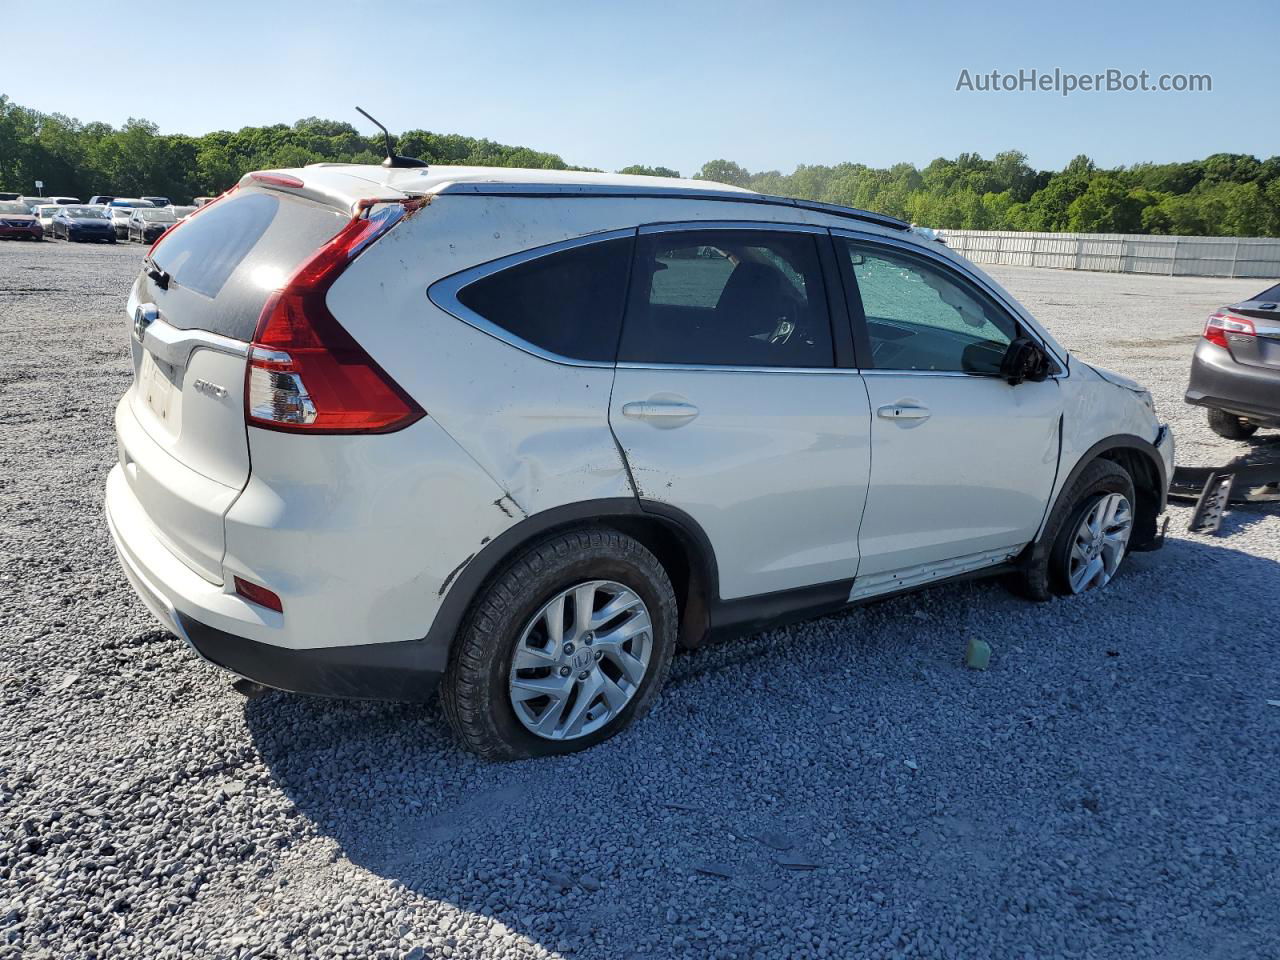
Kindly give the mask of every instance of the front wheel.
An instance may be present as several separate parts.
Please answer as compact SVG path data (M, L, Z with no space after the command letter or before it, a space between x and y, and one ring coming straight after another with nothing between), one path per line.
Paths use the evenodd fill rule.
M1212 431L1221 437L1232 440L1244 440L1249 438L1257 431L1258 426L1239 417L1221 410L1209 408L1207 412L1208 425Z
M464 745L487 759L509 759L579 751L611 737L648 711L669 669L677 628L676 599L667 573L654 555L635 539L610 529L593 527L557 535L527 548L504 568L481 596L459 632L440 691L447 719Z
M1020 568L1010 580L1015 591L1035 600L1044 601L1055 595L1073 595L1101 588L1116 576L1127 553L1135 519L1136 497L1132 478L1125 469L1113 461L1099 459L1088 465L1070 486L1059 497L1040 540L1028 552Z

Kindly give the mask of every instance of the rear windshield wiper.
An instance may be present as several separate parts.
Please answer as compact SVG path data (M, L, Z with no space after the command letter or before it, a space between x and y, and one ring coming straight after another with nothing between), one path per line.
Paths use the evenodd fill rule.
M166 271L161 268L148 256L144 261L144 272L160 289L167 290L172 276Z

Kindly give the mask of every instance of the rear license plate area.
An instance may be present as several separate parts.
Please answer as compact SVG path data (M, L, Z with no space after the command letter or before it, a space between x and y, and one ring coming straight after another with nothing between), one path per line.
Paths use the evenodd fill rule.
M161 361L156 360L149 351L144 351L139 376L139 389L146 404L157 417L167 423L173 406L173 395L177 391L172 381L172 369Z

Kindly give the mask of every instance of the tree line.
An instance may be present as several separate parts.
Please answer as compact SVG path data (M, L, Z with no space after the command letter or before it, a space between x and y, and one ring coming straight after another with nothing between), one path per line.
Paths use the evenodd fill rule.
M1034 170L1022 152L1010 149L988 160L973 152L935 160L921 169L907 162L879 169L856 163L800 166L787 175L775 170L751 172L731 160L711 160L693 175L765 192L863 208L936 228L1237 236L1280 236L1280 158L1221 153L1188 162L1101 168L1085 155L1077 156L1061 171ZM302 166L315 161L377 163L383 158L382 137L361 135L350 123L309 117L296 122L199 135L161 134L154 123L132 118L121 127L23 108L0 94L0 189L30 194L39 178L47 195L162 195L182 200L222 192L249 170ZM579 170L555 154L460 135L411 130L399 135L398 151L435 163ZM617 172L678 177L676 169L634 164Z

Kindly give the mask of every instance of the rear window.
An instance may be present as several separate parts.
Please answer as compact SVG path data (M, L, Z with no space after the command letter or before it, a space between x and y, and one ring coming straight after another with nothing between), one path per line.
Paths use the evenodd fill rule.
M144 276L145 295L159 306L166 321L179 328L207 330L239 340L250 340L267 297L284 283L296 268L342 228L350 214L309 200L266 191L240 190L173 228L157 246L151 258L171 278L165 290Z
M1280 283L1265 290L1251 299L1255 301L1280 301Z
M530 344L563 357L587 361L613 362L616 354L633 243L631 237L577 246L512 266L463 287L456 296L465 307Z

